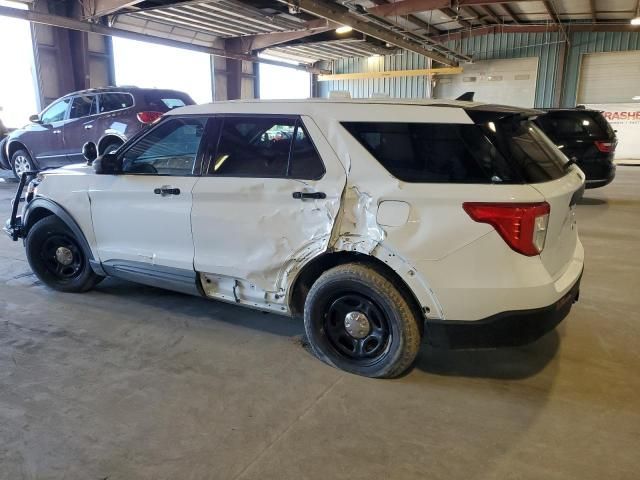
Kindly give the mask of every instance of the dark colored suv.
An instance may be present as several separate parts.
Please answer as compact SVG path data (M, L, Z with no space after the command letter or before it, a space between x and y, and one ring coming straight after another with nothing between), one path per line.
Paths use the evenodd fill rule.
M607 185L614 179L616 168L613 159L617 143L615 132L600 111L581 108L571 109L549 109L546 114L539 117L536 122L569 159L574 160L586 175L586 188L595 188Z
M108 87L75 92L67 95L53 102L41 113L30 118L31 123L10 133L0 153L0 164L13 169L14 174L18 177L25 171L46 169L84 161L82 147L87 142L94 143L99 154L114 151L147 124L152 123L164 113L175 108L195 103L186 93L172 90L147 89L132 87Z

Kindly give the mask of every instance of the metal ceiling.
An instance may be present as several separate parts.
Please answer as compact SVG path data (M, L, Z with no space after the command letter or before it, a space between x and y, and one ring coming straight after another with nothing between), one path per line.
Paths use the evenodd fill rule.
M273 56L306 64L322 60L390 53L401 47L407 49L405 41L414 46L412 50L453 64L470 59L443 44L452 38L501 31L561 31L566 36L568 29L576 30L591 28L630 29L629 20L638 16L639 0L357 0L272 0L211 0L207 1L143 0L128 4L109 17L111 24L120 28L162 36L198 45L212 45L216 40L306 30L308 20L319 17L335 21L333 17L317 12L336 12L337 18L355 19L353 25L370 25L372 29L357 37L349 36L343 39L309 35L306 39L298 39L269 47L263 52ZM387 34L404 42L388 41Z

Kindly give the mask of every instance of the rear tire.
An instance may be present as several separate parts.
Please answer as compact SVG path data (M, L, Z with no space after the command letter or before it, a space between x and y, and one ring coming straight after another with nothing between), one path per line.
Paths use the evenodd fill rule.
M37 170L37 169L32 159L27 151L23 149L19 149L15 151L11 157L11 166L14 175L19 181L23 172L29 171L33 171Z
M322 274L313 285L305 301L304 317L305 329L311 346L316 356L328 364L351 373L374 378L391 378L401 375L413 364L421 345L421 330L419 320L404 295L384 276L375 269L363 264L351 263L335 267Z
M29 231L25 241L27 259L33 271L42 282L51 288L65 292L85 292L91 289L101 281L104 277L98 275L93 272L86 254L74 234L58 217L51 215L36 222Z
M114 152L123 145L123 142L115 141L116 140L112 141L109 141L102 151L102 154L112 153Z

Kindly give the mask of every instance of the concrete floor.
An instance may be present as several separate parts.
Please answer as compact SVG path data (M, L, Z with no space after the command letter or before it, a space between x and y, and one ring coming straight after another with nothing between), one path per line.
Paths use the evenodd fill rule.
M304 347L300 321L112 280L105 281L95 292L79 295L57 293L39 285L26 264L21 244L0 238L0 479L373 479L640 479L640 167L621 167L613 185L587 193L578 210L579 228L588 255L580 301L557 330L526 348L491 351L448 351L423 348L414 372L394 381L370 380L342 373L316 361ZM0 212L5 219L15 185L0 183Z

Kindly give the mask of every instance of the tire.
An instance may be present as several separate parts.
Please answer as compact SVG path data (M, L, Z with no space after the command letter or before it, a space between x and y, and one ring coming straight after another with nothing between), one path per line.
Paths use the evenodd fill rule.
M421 331L418 318L406 297L384 276L374 268L363 264L351 263L335 267L323 273L313 285L305 301L304 316L305 330L313 351L317 357L328 364L351 373L374 378L392 378L401 375L413 364L421 344Z
M38 169L27 151L23 149L19 149L14 152L11 158L11 165L14 176L19 180L23 172L28 171L34 171Z
M121 146L122 146L123 142L119 142L114 140L115 141L110 141L104 148L102 152L102 154L110 153L114 152Z
M101 281L104 277L95 274L90 265L86 254L77 239L71 231L58 217L51 215L36 222L28 232L25 242L27 259L33 271L42 282L51 288L65 292L85 292L91 289Z

